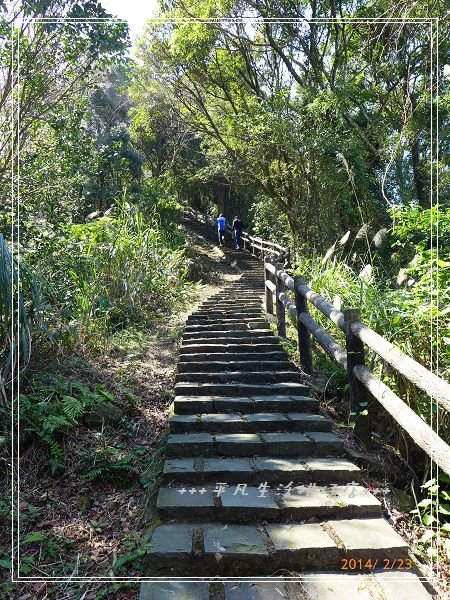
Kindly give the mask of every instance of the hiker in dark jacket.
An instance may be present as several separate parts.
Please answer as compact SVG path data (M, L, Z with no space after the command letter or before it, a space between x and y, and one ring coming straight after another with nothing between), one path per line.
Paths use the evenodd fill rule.
M240 242L243 229L247 227L246 226L236 215L232 223L233 235L236 249L240 249Z

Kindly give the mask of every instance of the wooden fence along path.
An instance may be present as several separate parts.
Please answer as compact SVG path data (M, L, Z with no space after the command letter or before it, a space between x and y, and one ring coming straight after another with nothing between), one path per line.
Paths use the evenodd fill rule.
M338 598L423 599L431 597L417 575L407 544L382 517L380 502L360 484L360 469L346 458L342 440L332 433L332 422L319 414L318 401L310 396L303 372L290 362L261 311L264 296L266 311L276 319L279 337L285 336L287 313L297 326L302 367L307 372L312 371L311 334L348 371L352 408L357 414L369 391L444 471L450 472L449 447L364 365L364 343L441 402L442 407L449 400L448 385L424 369L412 368L410 359L359 321L359 310L339 311L310 289L302 278L291 278L280 261L290 259L286 249L243 234L248 254L240 253L239 261L247 265L242 277L206 301L188 318L182 342L163 477L156 501L159 523L153 530L148 554L149 576L170 579L171 583L143 583L140 600L175 598L209 599ZM308 301L345 332L345 350L308 315ZM357 432L363 439L367 434L367 419L360 418ZM273 575L281 579L255 583L235 581L247 577L252 581ZM202 582L182 582L173 578L203 578ZM235 583L207 581L215 577L232 579ZM231 255L238 251L225 249Z

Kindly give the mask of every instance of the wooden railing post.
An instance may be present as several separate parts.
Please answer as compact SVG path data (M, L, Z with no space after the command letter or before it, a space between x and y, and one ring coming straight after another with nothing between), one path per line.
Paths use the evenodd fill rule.
M344 311L344 325L346 338L347 368L349 388L350 408L355 425L354 432L364 445L370 444L370 422L368 412L368 404L369 396L367 390L358 379L353 372L353 368L358 365L365 365L365 359L364 344L351 330L351 324L355 321L360 321L361 313L360 309L348 309Z
M264 275L265 297L265 307L266 313L273 315L274 311L273 310L273 292L266 286L266 281L272 282L272 276L271 272L267 268L267 264L271 264L272 262L270 258L266 256L264 259Z
M294 276L295 300L297 315L298 350L302 368L305 373L311 374L313 371L311 337L310 333L304 324L299 320L299 316L302 312L308 314L308 300L298 290L299 286L305 284L305 278L301 276Z
M286 250L285 262L285 266L288 267L290 266L290 249L288 246Z
M278 335L281 337L286 337L286 326L285 309L284 304L280 301L279 296L280 293L285 293L285 286L284 282L275 275L276 295L276 305L277 327ZM281 263L275 263L276 270L283 270L285 266Z

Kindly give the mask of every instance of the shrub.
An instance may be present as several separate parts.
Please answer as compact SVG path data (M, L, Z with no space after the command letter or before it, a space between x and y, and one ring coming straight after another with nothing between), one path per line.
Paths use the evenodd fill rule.
M297 273L305 276L311 288L340 309L358 307L362 309L362 320L372 328L416 360L435 372L438 365L441 377L448 378L450 371L450 340L447 335L450 328L450 263L438 257L430 235L433 223L440 222L440 256L448 255L450 248L450 210L437 207L426 210L415 207L397 207L392 213L394 226L391 234L392 254L389 263L377 250L376 245L369 243L363 254L354 254L352 241L347 235L331 247L324 257L317 255L311 258L296 256ZM391 387L428 423L435 422L434 416L436 409L427 395L416 388L377 357L369 354L369 366L380 374L385 382ZM342 333L316 309L311 308L313 317L343 343ZM439 421L443 437L448 439L448 415L443 413ZM352 249L350 253L346 249L349 243Z
M0 394L6 403L6 393L5 388L10 382L12 370L25 368L30 359L33 330L42 331L46 336L50 335L44 321L44 312L45 308L42 291L42 284L25 263L22 259L19 266L17 256L12 253L2 234L0 234Z
M182 301L185 282L184 248L178 239L174 240L172 233L165 230L156 217L145 216L141 210L122 199L118 204L104 215L88 223L68 225L63 229L62 234L47 241L45 251L41 251L38 265L53 281L55 295L61 303L55 313L59 322L61 332L70 344L74 337L92 346L101 345L109 331L133 324L145 324L156 315L173 309Z
M113 399L112 395L99 384L93 391L78 381L67 382L56 376L42 374L36 376L29 382L27 394L20 394L20 410L21 432L25 439L27 434L35 435L47 449L49 454L49 465L53 474L64 469L64 454L61 442L63 436L70 428L78 426L84 415L97 404L102 404Z

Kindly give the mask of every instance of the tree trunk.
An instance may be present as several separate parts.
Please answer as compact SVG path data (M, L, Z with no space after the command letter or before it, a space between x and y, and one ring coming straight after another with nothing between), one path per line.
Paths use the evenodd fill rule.
M227 216L230 194L230 185L225 179L217 183L217 196L218 212L224 214L222 215Z
M427 196L425 188L425 183L421 171L421 167L420 152L418 136L415 133L414 138L412 145L411 152L414 184L416 191L416 195L420 206L424 208L429 208L430 204L429 200Z

